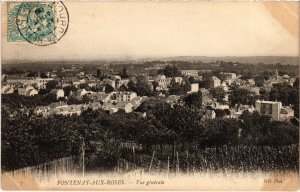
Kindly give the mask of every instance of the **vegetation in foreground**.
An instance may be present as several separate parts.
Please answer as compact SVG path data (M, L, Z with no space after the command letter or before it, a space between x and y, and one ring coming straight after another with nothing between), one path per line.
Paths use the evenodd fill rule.
M6 110L2 110L2 162L2 170L13 170L23 167L40 164L71 155L80 156L83 143L85 148L86 170L114 170L120 168L128 163L133 164L135 168L140 167L149 167L152 160L153 168L166 167L169 161L170 171L175 170L179 167L181 171L188 170L217 170L221 169L246 170L260 169L265 170L298 170L298 152L299 130L297 126L283 122L270 121L269 117L255 113L244 112L239 120L222 118L210 119L203 118L203 110L197 102L201 103L201 99L195 101L195 96L187 95L177 104L171 105L159 98L152 98L144 103L133 113L118 112L110 115L101 110L96 111L88 110L77 116L66 117L62 116L56 116L45 118L20 110L16 111L17 115L10 113ZM132 143L131 147L124 147L123 143ZM142 115L146 111L146 118Z

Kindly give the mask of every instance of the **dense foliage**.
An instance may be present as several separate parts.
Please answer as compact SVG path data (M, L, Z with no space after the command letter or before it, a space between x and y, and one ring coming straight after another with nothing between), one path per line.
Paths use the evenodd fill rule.
M99 169L108 169L115 166L120 158L131 158L128 153L124 153L120 145L113 145L110 143L121 143L132 142L138 144L142 144L144 153L149 154L152 147L158 145L159 149L160 158L164 158L165 151L163 145L171 145L174 151L188 151L192 152L202 148L243 145L252 146L280 146L294 144L298 143L299 136L297 127L283 122L273 122L267 117L254 112L253 114L244 112L239 120L222 118L210 119L203 118L203 112L201 108L190 106L190 102L197 102L198 92L185 97L183 101L178 104L171 105L159 98L152 98L142 104L137 110L142 113L135 112L131 113L118 112L110 115L101 110L95 111L89 109L81 114L79 117L75 116L68 117L60 116L56 116L45 118L26 112L18 111L18 115L12 116L3 108L2 113L2 166L4 170L16 169L17 168L37 164L66 156L79 154L83 140L85 141L88 167L96 167L100 166ZM96 142L102 144L96 148L91 146L89 141ZM101 168L101 165L109 160L110 164ZM146 111L146 116L141 115Z

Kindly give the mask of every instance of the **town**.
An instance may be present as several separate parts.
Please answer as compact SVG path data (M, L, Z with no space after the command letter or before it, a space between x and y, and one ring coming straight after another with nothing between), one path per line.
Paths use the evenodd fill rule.
M287 74L279 75L277 69L266 78L261 80L259 76L247 77L231 72L222 72L214 74L212 70L193 70L187 69L179 70L175 66L163 64L146 67L146 72L150 70L158 70L157 76L150 76L146 73L141 75L129 74L125 66L121 72L114 72L108 69L107 66L94 68L97 74L87 73L80 67L73 66L69 68L61 68L59 72L55 70L44 73L26 73L9 75L2 74L1 94L17 94L34 99L36 95L42 95L48 98L51 103L45 106L36 106L35 113L43 116L47 116L55 114L67 115L80 114L89 107L94 110L101 109L111 114L121 110L127 113L131 113L141 105L141 103L151 97L158 97L162 98L169 103L175 103L179 101L182 96L193 93L200 93L202 98L202 105L205 109L205 116L209 118L215 118L220 115L224 118L238 118L245 110L252 112L255 110L262 114L270 115L272 120L281 121L289 121L293 119L299 120L293 109L297 110L296 101L292 102L280 101L281 97L273 90L277 85L281 85L293 87L298 81L296 77L292 77ZM241 97L240 101L237 97Z
M166 158L172 157L174 171L178 168L175 151L179 150L179 156L190 153L201 148L208 150L213 146L250 145L267 146L288 146L298 142L299 110L299 78L297 66L277 64L273 65L267 64L255 65L221 61L199 64L176 61L171 62L163 61L152 61L143 65L109 64L93 65L87 68L83 65L75 65L61 66L51 70L47 69L40 70L32 69L28 65L26 70L3 69L1 80L2 110L2 127L9 126L21 116L28 117L27 121L35 117L35 122L41 126L44 118L46 127L54 124L63 128L51 134L60 134L64 130L68 136L66 143L57 142L53 147L70 145L73 151L63 152L68 155L81 154L84 139L86 152L94 155L87 157L86 166L94 169L95 163L104 162L110 158L114 159L112 166L106 165L105 169L120 166L120 159L124 151L117 154L103 155L103 151L118 151L120 147L126 150L133 150L151 157L151 151L159 151L158 161L167 161ZM7 169L12 169L26 165L32 165L63 157L50 149L42 149L55 154L50 157L32 162L27 162L25 157L23 164L19 162L14 165L9 161ZM259 149L262 156L248 164L263 169L259 159L266 159L264 152L272 149L246 148L256 154ZM278 158L278 153L292 153L295 157L295 150L289 150L281 149L269 159ZM80 136L69 127L70 122L79 127ZM15 136L8 132L3 139L10 143ZM289 162L279 162L290 165L293 170L296 159L291 158ZM229 164L234 165L240 163L238 158L234 160L228 160ZM188 169L191 159L184 157L186 162L184 170ZM4 151L12 150L11 145L4 145ZM229 153L236 154L238 150L234 146ZM281 164L264 169L279 169ZM206 165L206 169L222 165L217 162L215 166ZM95 160L95 154L100 154L102 160ZM205 169L203 162L199 162L199 169ZM143 164L143 160L139 161L135 159L134 164ZM131 161L128 156L126 160ZM264 166L271 166L266 163ZM137 73L136 68L140 68ZM83 126L85 131L81 131ZM74 136L73 140L69 139Z

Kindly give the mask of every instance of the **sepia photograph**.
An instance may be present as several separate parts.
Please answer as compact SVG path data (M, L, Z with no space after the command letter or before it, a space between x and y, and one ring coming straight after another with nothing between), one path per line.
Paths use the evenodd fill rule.
M1 190L30 190L125 191L243 191L295 191L299 189L299 2L280 1L105 1L1 1Z

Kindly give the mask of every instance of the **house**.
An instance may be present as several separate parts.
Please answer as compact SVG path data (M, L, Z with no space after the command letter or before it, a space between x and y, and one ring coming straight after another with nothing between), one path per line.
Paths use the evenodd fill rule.
M80 115L83 110L84 109L82 105L68 105L59 107L53 109L53 114L68 116L69 115Z
M96 88L97 88L98 84L102 82L99 80L88 80L84 83L87 83L89 87Z
M103 103L107 103L111 101L111 97L115 92L108 93L102 92L96 92L95 94L91 95L91 99L95 101L102 101Z
M176 84L181 85L183 81L183 78L181 77L168 77L167 80L167 86L170 86L173 80L174 81L175 81Z
M200 91L199 90L199 84L197 83L192 83L194 84L190 84L190 91L187 93L192 93Z
M215 88L221 86L221 80L216 77L217 76L212 76L210 80L210 88Z
M291 107L287 106L285 106L281 108L279 116L279 120L282 121L288 120L290 117L294 117L294 111Z
M213 102L210 106L213 108L211 109L221 109L219 110L229 109L229 105L224 105L217 102Z
M55 95L57 99L65 97L64 96L64 90L62 89L54 89L50 91L50 95L51 94Z
M34 79L32 83L32 84L36 84L38 89L46 89L46 87L47 83L54 80L53 78L36 78L38 79Z
M255 80L253 79L247 79L246 81L247 85L249 85L254 86L255 84Z
M112 114L118 112L119 110L123 110L126 112L124 113L129 113L133 111L134 106L129 102L120 102L116 104L108 103L104 103L102 107L103 110L108 111L109 111L109 114Z
M29 96L33 96L38 94L38 92L35 88L31 86L28 86L24 88L19 88L18 90L18 94L20 95Z
M76 92L76 96L81 98L82 97L88 93L89 92L84 89L78 89Z
M257 100L255 104L255 109L261 114L268 115L270 116L272 120L279 121L283 121L289 118L294 116L294 110L287 106L282 106L282 104L281 102L273 101L265 101Z
M235 73L221 72L220 75L224 80L233 80L237 78L237 75Z
M201 88L200 91L202 94L202 102L205 106L206 105L212 102L212 100L209 90L204 88Z
M128 102L120 102L116 104L115 107L118 107L116 108L121 109L125 111L125 113L131 113L133 111L134 105L133 107L132 103Z
M80 115L83 111L88 109L89 108L93 109L91 110L96 110L101 108L102 107L100 103L101 102L95 102L87 104L81 105L68 105L64 102L55 102L57 103L53 103L47 106L39 106L35 108L35 113L44 117L45 117L56 114L57 115L65 115L63 116L72 115Z
M187 76L197 76L198 75L198 71L196 70L180 70L181 74Z
M116 95L116 101L119 102L126 102L134 100L132 99L138 96L137 95L135 92L130 92L127 91L123 92L118 92L114 95Z
M252 113L256 110L255 109L253 105L240 105L237 107L236 105L235 109L230 109L230 117L233 118L237 119L241 116L244 111L248 111L248 112Z
M2 86L1 89L1 94L10 94L15 92L13 91L15 91L13 87L9 86L5 85L7 86Z
M226 82L224 81L222 82L220 87L222 87L225 92L228 92L229 90L229 88Z
M66 87L74 85L73 82L79 82L79 79L76 77L63 77L63 79L61 81L61 85L62 87Z
M83 109L86 110L89 108L93 110L97 110L101 108L103 106L99 103L101 102L94 102L87 104L83 105Z
M53 103L52 103L48 106L51 108L55 108L67 106L67 103L62 101L57 102Z
M131 104L132 104L134 109L135 109L141 105L143 97L142 97L136 96L138 97L134 97L131 102Z
M124 86L125 84L126 88L130 80L126 78L124 79L120 79L116 80L116 87L117 89L121 87L123 84Z
M216 118L216 114L214 110L208 109L205 110L204 118L207 119L212 119Z
M240 88L247 89L247 90L252 92L256 95L260 95L260 88L255 86L250 86L244 85L246 86L240 86Z
M120 80L121 80L121 76L117 75L114 75L109 77L110 79L115 81Z
M20 85L18 87L22 86L24 86L33 85L34 83L34 77L26 77L23 75L8 75L7 74L6 79L7 84L11 86L12 87L16 87L18 86L16 85Z
M105 78L107 79L103 79L103 81L105 84L109 84L111 86L115 89L116 87L116 81L114 80L109 79Z
M167 79L165 75L158 75L155 79L156 82L158 83L157 90L166 90L169 84Z

